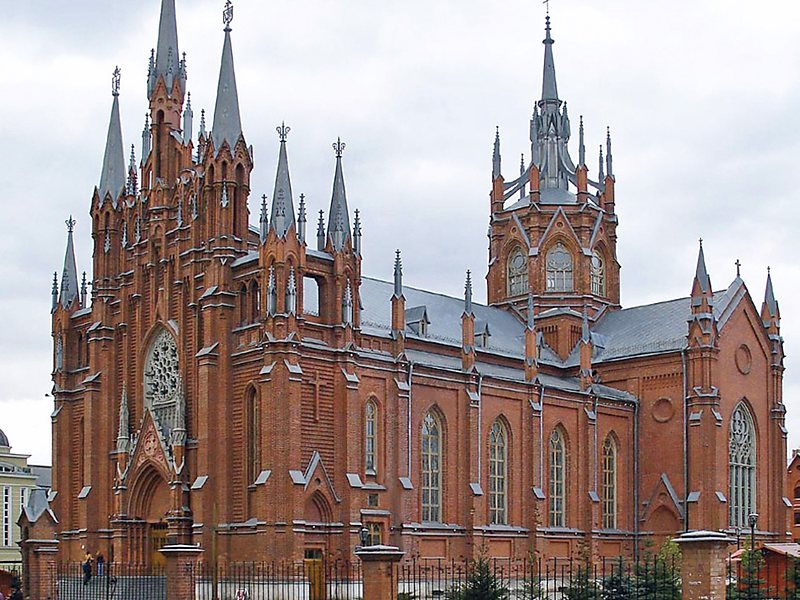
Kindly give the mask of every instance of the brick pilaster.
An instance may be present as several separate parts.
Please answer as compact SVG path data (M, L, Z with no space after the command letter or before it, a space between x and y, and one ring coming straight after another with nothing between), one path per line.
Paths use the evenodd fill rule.
M726 600L726 561L729 539L723 533L707 531L692 531L684 534L674 540L679 544L682 554L682 600Z
M398 564L405 553L393 546L378 545L362 547L356 551L356 556L362 561L363 577L363 597L367 599L398 600Z

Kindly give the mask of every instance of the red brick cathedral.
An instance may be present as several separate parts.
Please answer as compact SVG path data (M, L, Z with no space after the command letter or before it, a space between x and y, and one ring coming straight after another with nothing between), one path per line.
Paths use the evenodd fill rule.
M90 205L93 252L91 295L77 274L71 218L62 279L53 283L54 397L53 427L54 499L62 559L78 559L85 548L117 561L157 562L164 544L198 544L225 559L248 560L313 556L350 557L364 527L372 541L400 546L409 556L458 558L484 552L497 557L566 557L588 547L596 557L633 553L637 542L687 529L737 530L757 511L759 537L782 541L787 531L785 406L782 402L783 355L779 311L769 276L760 309L740 277L714 292L700 246L690 297L621 309L614 179L610 135L594 173L587 168L583 121L578 125L577 162L568 150L573 124L557 91L549 17L545 32L543 85L530 122L530 154L508 180L502 175L499 133L493 151L486 306L475 302L468 272L463 299L405 286L399 251L389 283L362 275L361 227L345 193L343 142L334 143L332 195L326 217L321 212L316 234L307 235L307 206L291 191L289 127L279 126L274 193L262 201L258 228L251 226L248 206L253 155L242 127L234 71L230 3L226 4L219 83L211 127L194 132L185 61L179 49L174 0L162 0L157 46L150 59L147 90L149 108L138 159L132 153L127 167L121 133L117 71L102 171Z

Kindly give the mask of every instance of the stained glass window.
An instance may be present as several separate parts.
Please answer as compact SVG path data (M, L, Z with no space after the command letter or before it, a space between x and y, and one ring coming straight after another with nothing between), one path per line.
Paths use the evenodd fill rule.
M552 291L569 292L573 291L573 259L571 254L565 246L559 241L553 248L549 250L546 256L546 291Z
M732 413L729 436L729 499L730 526L735 527L748 527L748 514L755 512L756 439L752 417L746 406L741 402Z
M527 293L529 288L527 262L526 256L522 249L518 247L513 250L509 256L507 265L508 275L508 295L514 296Z

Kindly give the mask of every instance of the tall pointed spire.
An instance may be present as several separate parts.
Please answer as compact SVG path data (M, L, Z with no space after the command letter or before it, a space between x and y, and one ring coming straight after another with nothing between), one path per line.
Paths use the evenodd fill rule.
M397 248L394 264L394 297L399 298L403 296L402 269L401 251Z
M226 140L231 148L235 146L242 132L237 89L234 68L232 47L230 34L231 30L230 26L233 16L233 6L231 0L226 0L225 8L223 12L224 30L225 34L218 85L212 129L212 136L217 152L221 147Z
M336 155L336 162L331 203L329 213L327 236L331 241L335 251L341 251L345 243L351 236L345 186L342 168L342 154L346 145L337 137L337 142L332 145Z
M74 250L73 237L73 230L76 222L71 216L66 222L68 230L68 236L61 284L60 303L65 308L69 308L78 297L79 291L77 268Z
M768 266L768 272L765 293L764 305L766 307L770 317L779 317L779 305L775 298L774 293L770 270Z
M697 262L695 279L700 287L700 291L704 294L710 294L711 290L711 285L710 278L707 271L704 254L702 239L699 240L699 249Z
M545 48L543 76L542 93L542 101L553 100L557 102L558 98L555 68L552 48L554 41L551 37L550 19L549 14L546 18L545 37L543 41Z
M120 69L116 66L112 79L112 94L113 98L110 118L98 192L101 206L107 193L110 194L115 207L118 197L126 184L126 174L119 108Z
M286 141L290 128L283 124L276 128L280 139L280 147L270 219L270 226L276 233L279 238L284 238L289 228L295 225L295 219L286 145Z
M492 168L492 179L495 179L501 175L501 164L500 145L499 126L497 126L493 149Z
M148 98L150 98L159 78L163 76L168 94L171 94L175 80L180 82L180 95L184 93L186 75L183 61L181 61L178 45L177 27L175 5L175 0L162 0L161 7L157 47L154 60L151 55L151 66L148 81Z

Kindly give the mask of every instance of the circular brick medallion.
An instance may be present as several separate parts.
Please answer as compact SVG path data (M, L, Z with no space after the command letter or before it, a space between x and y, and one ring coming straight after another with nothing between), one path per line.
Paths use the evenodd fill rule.
M746 375L751 371L752 365L752 355L749 347L745 344L741 344L737 349L734 357L736 366L741 374Z
M675 408L670 398L662 397L655 401L652 410L652 417L658 422L663 423L672 419L675 413Z

